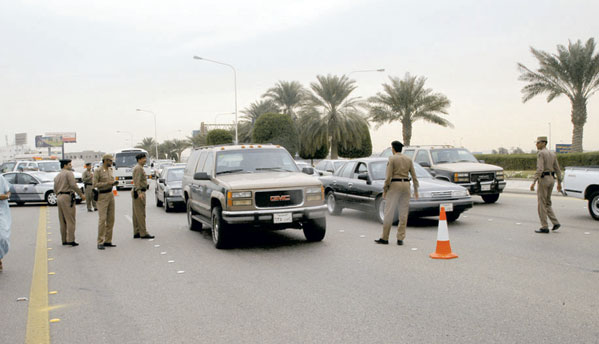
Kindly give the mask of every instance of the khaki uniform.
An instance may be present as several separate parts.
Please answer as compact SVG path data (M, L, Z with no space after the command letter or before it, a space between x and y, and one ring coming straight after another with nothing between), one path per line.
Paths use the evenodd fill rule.
M101 245L105 243L112 243L112 236L115 219L115 202L112 190L114 179L112 172L112 168L105 169L104 166L100 166L95 170L93 178L93 187L98 189L99 193L97 203L99 216L97 245Z
M82 180L84 184L85 188L85 193L87 210L90 211L94 209L97 209L97 204L93 197L93 172L86 169L83 173L82 176Z
M538 181L537 195L538 201L538 213L540 220L542 229L548 229L548 223L547 218L555 225L560 224L552 208L551 196L555 183L555 179L552 174L542 175L545 173L555 173L556 177L561 181L561 171L555 153L551 152L545 148L543 148L537 152L537 169L534 177L534 181Z
M146 227L146 197L140 197L140 195L145 193L148 187L147 177L143 168L138 163L134 168L132 172L133 183L134 185L131 193L132 197L132 209L133 227L134 235L144 236L148 235ZM135 198L135 193L137 192L138 196L139 197Z
M399 207L399 222L398 227L397 240L404 240L409 210L409 202L411 197L410 182L407 180L411 177L415 191L417 191L419 185L412 160L408 157L400 153L396 153L390 157L387 166L385 183L383 189L386 203L383 226L383 232L382 239L388 240L395 213ZM398 179L402 179L405 181L393 181Z
M62 243L69 243L75 241L76 217L76 208L74 205L74 194L76 193L83 198L83 194L77 185L76 181L72 172L66 169L62 169L60 173L54 178L54 192L56 193L57 197L58 214L61 234Z

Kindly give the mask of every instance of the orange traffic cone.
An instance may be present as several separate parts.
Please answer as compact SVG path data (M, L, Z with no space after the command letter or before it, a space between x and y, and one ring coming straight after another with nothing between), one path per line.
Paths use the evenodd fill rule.
M447 222L445 208L441 206L440 211L440 216L439 220L437 242L436 251L429 256L434 259L448 259L457 258L458 256L452 252L449 239Z
M118 193L116 188L112 188L114 189L112 191L114 196L118 196Z

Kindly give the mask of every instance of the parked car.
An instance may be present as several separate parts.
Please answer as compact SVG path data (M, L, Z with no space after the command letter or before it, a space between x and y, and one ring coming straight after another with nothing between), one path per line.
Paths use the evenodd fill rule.
M57 204L57 196L53 190L54 184L54 179L59 172L46 172L32 171L30 172L11 172L3 174L5 178L11 185L10 190L11 194L9 202L14 202L20 205L24 204L26 202L45 202L52 206ZM84 184L78 183L78 187L83 191ZM77 195L76 196L77 203L81 203L81 198Z
M175 164L174 161L166 159L159 159L161 160L156 160L151 163L151 176L154 178L158 178L165 167L172 166Z
M383 188L388 160L384 158L366 158L347 161L333 176L324 176L320 178L325 188L327 208L330 215L339 215L344 207L375 213L378 221L382 223L384 219L385 200L382 198ZM473 202L466 188L443 180L436 179L416 162L414 166L419 183L419 199L410 199L410 217L433 216L439 216L440 206L444 206L447 214L447 219L451 222L456 221L463 212L472 207Z
M343 165L346 161L347 160L338 160L324 159L326 160L322 160L313 168L322 176L327 175L331 175Z
M3 163L0 166L0 173L4 173L14 171L14 170L16 163L15 161L8 161Z
M593 219L599 220L599 166L595 166L591 167L566 167L562 186L564 195L578 198L588 200L588 210Z
M504 172L502 167L484 163L478 160L466 148L457 148L446 145L440 146L411 146L403 148L403 153L413 159L412 160L428 170L435 178L445 180L462 186L468 189L471 195L480 195L485 203L495 203L499 198L499 196L505 187ZM390 157L392 148L388 148L381 153L381 157Z
M17 172L30 171L36 171L45 172L56 173L61 171L60 162L59 160L44 160L30 161L25 160L21 161L16 161L14 164L13 169L7 172L13 171ZM75 179L78 183L82 182L82 173L73 171Z
M182 188L182 180L185 167L183 166L172 166L163 168L161 173L157 178L155 190L156 206L160 207L164 206L165 211L167 212L179 205L185 205L185 201L183 197Z
M200 229L204 226L212 228L212 238L217 249L228 246L235 230L249 230L253 228L276 230L289 228L302 229L307 241L322 241L326 232L326 206L324 202L324 190L318 179L301 172L290 155L283 147L267 144L263 145L239 145L204 147L193 150L186 165L182 185L187 208L188 225L191 230Z
M321 176L320 175L311 165L310 163L303 161L298 161L296 160L295 162L299 169L303 171L304 169L308 169L305 171L312 171L312 173L306 173L317 177Z

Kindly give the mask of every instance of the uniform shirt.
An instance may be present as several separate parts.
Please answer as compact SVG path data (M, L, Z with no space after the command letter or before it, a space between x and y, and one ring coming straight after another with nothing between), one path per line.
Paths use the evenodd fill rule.
M408 179L409 177L408 173L410 174L412 179L413 185L415 191L418 189L419 185L412 160L408 157L400 153L397 153L389 157L389 161L387 165L386 173L386 177L383 190L384 190L385 194L389 189L392 179Z
M98 189L100 191L104 191L111 190L114 182L114 178L112 172L112 168L105 169L102 165L95 170L93 177L93 187Z
M537 167L535 175L533 180L538 181L541 177L543 172L555 172L558 180L561 181L561 171L555 153L550 151L545 148L542 149L537 152Z
M93 172L90 170L89 172L87 169L83 172L82 176L82 180L84 184L89 185L93 184Z
M134 167L132 174L133 181L134 185L134 190L137 191L147 190L148 186L147 177L143 168L144 167L138 164Z
M56 194L63 193L68 193L73 192L77 193L81 197L83 197L83 194L79 188L77 184L73 174L70 170L62 169L60 173L54 178L54 191Z

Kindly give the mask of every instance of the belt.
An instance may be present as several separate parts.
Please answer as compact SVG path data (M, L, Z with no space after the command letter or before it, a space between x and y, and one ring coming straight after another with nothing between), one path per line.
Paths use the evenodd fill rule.
M412 180L408 178L405 179L399 178L400 179L394 178L390 180L392 181L390 182L409 182Z
M88 186L89 185L93 185L93 183L84 183L84 185Z
M109 190L98 190L99 193L107 193L112 192L112 189L107 189Z
M58 192L58 195L68 194L69 195L73 193L71 192Z
M555 176L555 172L542 172L541 177L552 175L554 178Z

